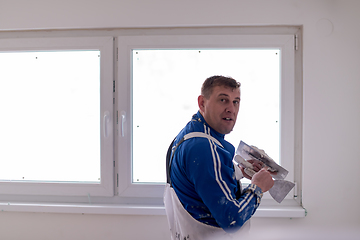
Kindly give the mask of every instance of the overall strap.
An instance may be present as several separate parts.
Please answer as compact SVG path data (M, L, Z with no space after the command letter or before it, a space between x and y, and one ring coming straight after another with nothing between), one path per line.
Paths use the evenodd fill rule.
M170 173L172 161L175 152L178 146L186 140L191 139L189 138L199 137L206 138L214 142L222 148L223 148L222 144L215 138L208 134L201 132L192 132L187 134L175 145L177 146L172 147L174 142L176 138L172 141L168 149L166 157L166 167L167 179L167 183L169 183L171 187L172 185L170 177Z

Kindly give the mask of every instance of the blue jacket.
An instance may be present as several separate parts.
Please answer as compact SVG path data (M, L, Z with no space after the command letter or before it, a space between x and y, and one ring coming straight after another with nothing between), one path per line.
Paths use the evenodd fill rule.
M221 134L212 129L205 121L199 111L192 119L178 135L175 140L173 146L174 146L187 134L191 132L203 132L214 137L222 144L223 148L214 143L207 138L197 137L186 140L179 145L174 153L171 165L170 176L173 187L180 201L184 207L195 219L206 224L223 228L225 231L230 232L238 230L255 212L260 203L262 192L258 186L251 184L241 192L240 184L235 178L234 168L232 160L234 156L235 147L224 139L224 134Z

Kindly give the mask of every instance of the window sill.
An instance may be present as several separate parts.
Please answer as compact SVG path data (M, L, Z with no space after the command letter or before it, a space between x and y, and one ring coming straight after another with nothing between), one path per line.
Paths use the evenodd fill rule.
M42 203L40 204L18 203L0 203L0 210L3 212L38 212L55 213L88 214L100 214L123 215L165 215L165 209L163 205L140 205L122 204L120 205L108 204L46 204ZM269 217L292 218L301 218L306 216L306 210L299 205L293 206L260 206L253 217Z
M262 217L291 218L302 218L306 216L306 211L303 207L299 206L260 206L255 213L253 217Z

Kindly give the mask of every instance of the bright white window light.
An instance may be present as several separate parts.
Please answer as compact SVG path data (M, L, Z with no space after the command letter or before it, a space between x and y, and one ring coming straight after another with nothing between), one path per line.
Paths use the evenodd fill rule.
M168 147L172 140L198 110L197 100L203 81L213 75L220 75L229 76L241 82L241 99L240 110L235 128L226 138L237 148L241 139L249 144L265 150L270 157L279 163L279 132L280 118L279 114L280 62L280 49L260 49L194 50L133 50L132 61L133 72L132 87L133 121L132 125L133 137L133 155L132 182L137 183L162 183L166 181L165 166L165 158Z
M0 121L0 181L7 181L72 182L87 182L100 183L100 177L100 51L94 50L80 51L47 51L25 52L0 52L0 110L2 114Z

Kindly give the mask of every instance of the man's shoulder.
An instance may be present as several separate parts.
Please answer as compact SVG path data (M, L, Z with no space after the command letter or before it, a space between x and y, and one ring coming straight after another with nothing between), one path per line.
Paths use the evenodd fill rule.
M189 122L188 122L186 126L182 129L176 137L176 138L175 142L179 141L186 135L193 132L204 132L203 128L203 124L199 122L193 120Z
M186 140L183 144L188 148L194 148L198 150L201 150L198 148L202 147L205 147L210 146L210 142L208 138L199 136L194 136L196 137L191 137Z
M212 150L215 146L218 148L222 148L222 146L220 142L216 141L216 143L208 138L206 137L198 136L198 134L194 134L196 135L193 137L183 137L183 142L182 140L180 145L179 143L178 149L178 153L181 155L189 157L189 156L197 158L206 158L210 156L212 152ZM197 133L199 132L191 132L187 134L191 134L190 135L193 133Z

